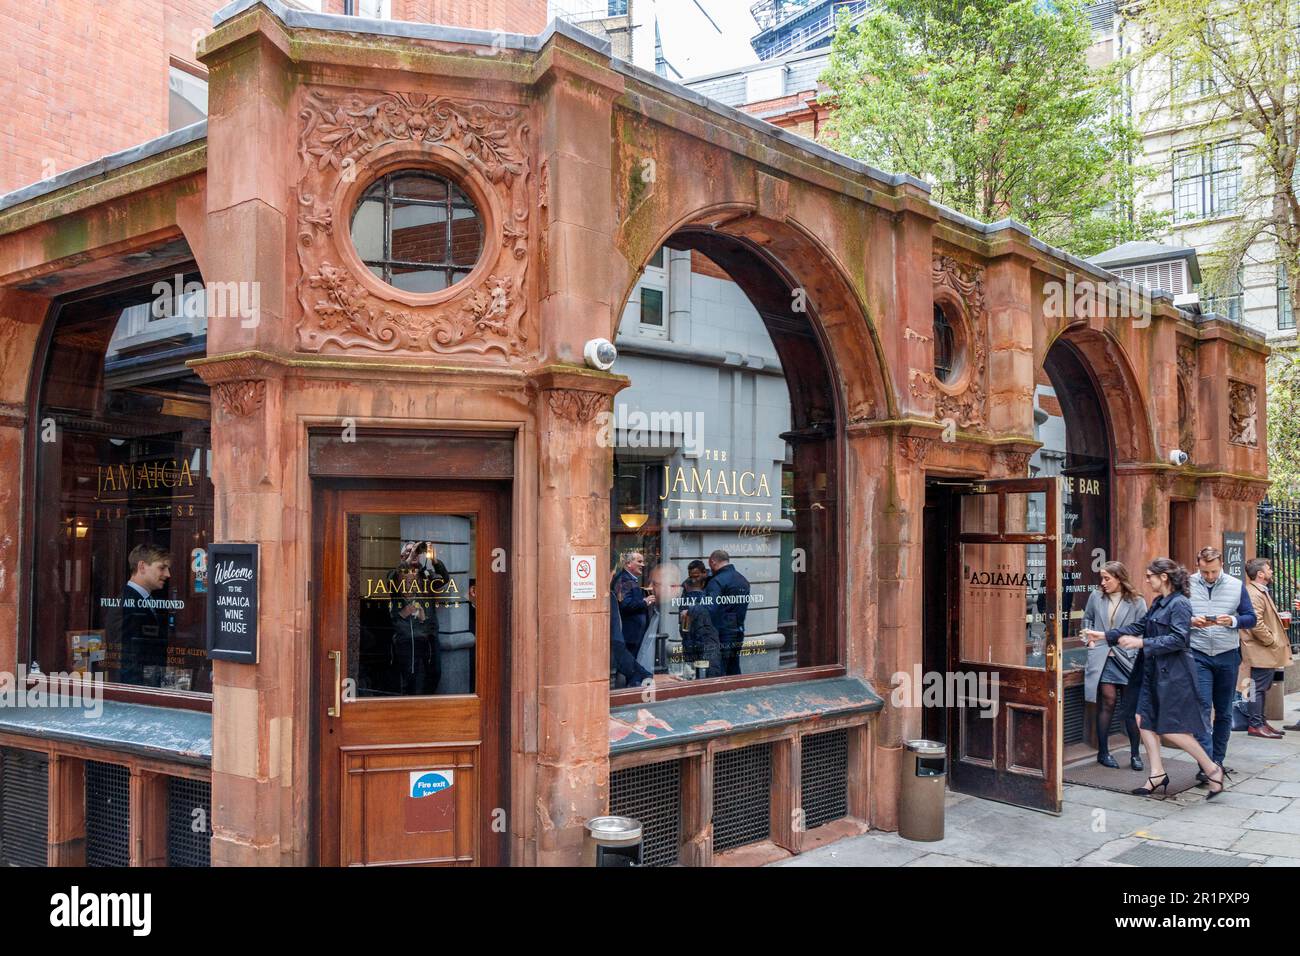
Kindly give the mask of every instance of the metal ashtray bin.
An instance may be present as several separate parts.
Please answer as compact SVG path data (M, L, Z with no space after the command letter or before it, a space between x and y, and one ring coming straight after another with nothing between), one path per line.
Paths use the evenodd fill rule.
M944 836L944 815L947 769L947 749L945 744L930 740L912 740L906 742L903 761L899 813L899 835L908 840L930 842L942 840Z
M585 825L586 835L583 851L583 865L590 867L629 867L642 865L643 840L641 822L631 818L615 816L603 816L590 819Z

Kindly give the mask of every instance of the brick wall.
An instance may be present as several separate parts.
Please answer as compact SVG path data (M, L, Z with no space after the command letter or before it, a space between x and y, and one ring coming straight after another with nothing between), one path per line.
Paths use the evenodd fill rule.
M539 34L547 23L547 0L390 0L391 19L415 22L433 23L477 29L498 30L515 33ZM344 13L344 0L323 0L321 4L322 12L340 14Z
M0 194L162 134L167 130L168 66L171 55L193 63L193 30L207 28L217 0L28 0L0 6L0 157Z
M212 16L227 0L24 0L0 4L0 194L4 193L163 134L168 130L168 67L173 57L194 65L194 40L210 29ZM546 24L546 0L391 0L394 19L530 33L539 33ZM324 0L324 11L342 13L343 0Z

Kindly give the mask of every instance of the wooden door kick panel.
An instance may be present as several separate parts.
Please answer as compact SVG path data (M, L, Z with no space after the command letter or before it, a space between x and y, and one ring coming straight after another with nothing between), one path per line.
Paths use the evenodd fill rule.
M349 747L340 750L340 774L344 781L340 819L340 843L344 852L343 865L472 865L478 857L477 808L479 804L478 747L415 746Z

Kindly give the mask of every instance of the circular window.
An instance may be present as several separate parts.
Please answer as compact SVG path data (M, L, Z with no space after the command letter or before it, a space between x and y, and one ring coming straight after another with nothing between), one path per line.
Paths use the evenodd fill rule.
M940 383L948 384L955 378L957 355L956 333L952 324L942 307L936 303L934 307L933 328L934 358L934 374Z
M382 281L409 293L433 293L444 289L463 279L476 265L483 248L483 223L476 206L458 186L444 177L421 171L403 170L388 174L370 185L360 197L351 222L352 241L363 263Z

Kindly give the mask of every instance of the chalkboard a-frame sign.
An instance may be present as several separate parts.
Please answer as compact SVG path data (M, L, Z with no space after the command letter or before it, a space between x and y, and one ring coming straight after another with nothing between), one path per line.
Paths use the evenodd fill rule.
M209 583L206 614L208 655L210 659L256 665L258 658L257 623L258 617L258 545L253 543L213 543L208 548Z

